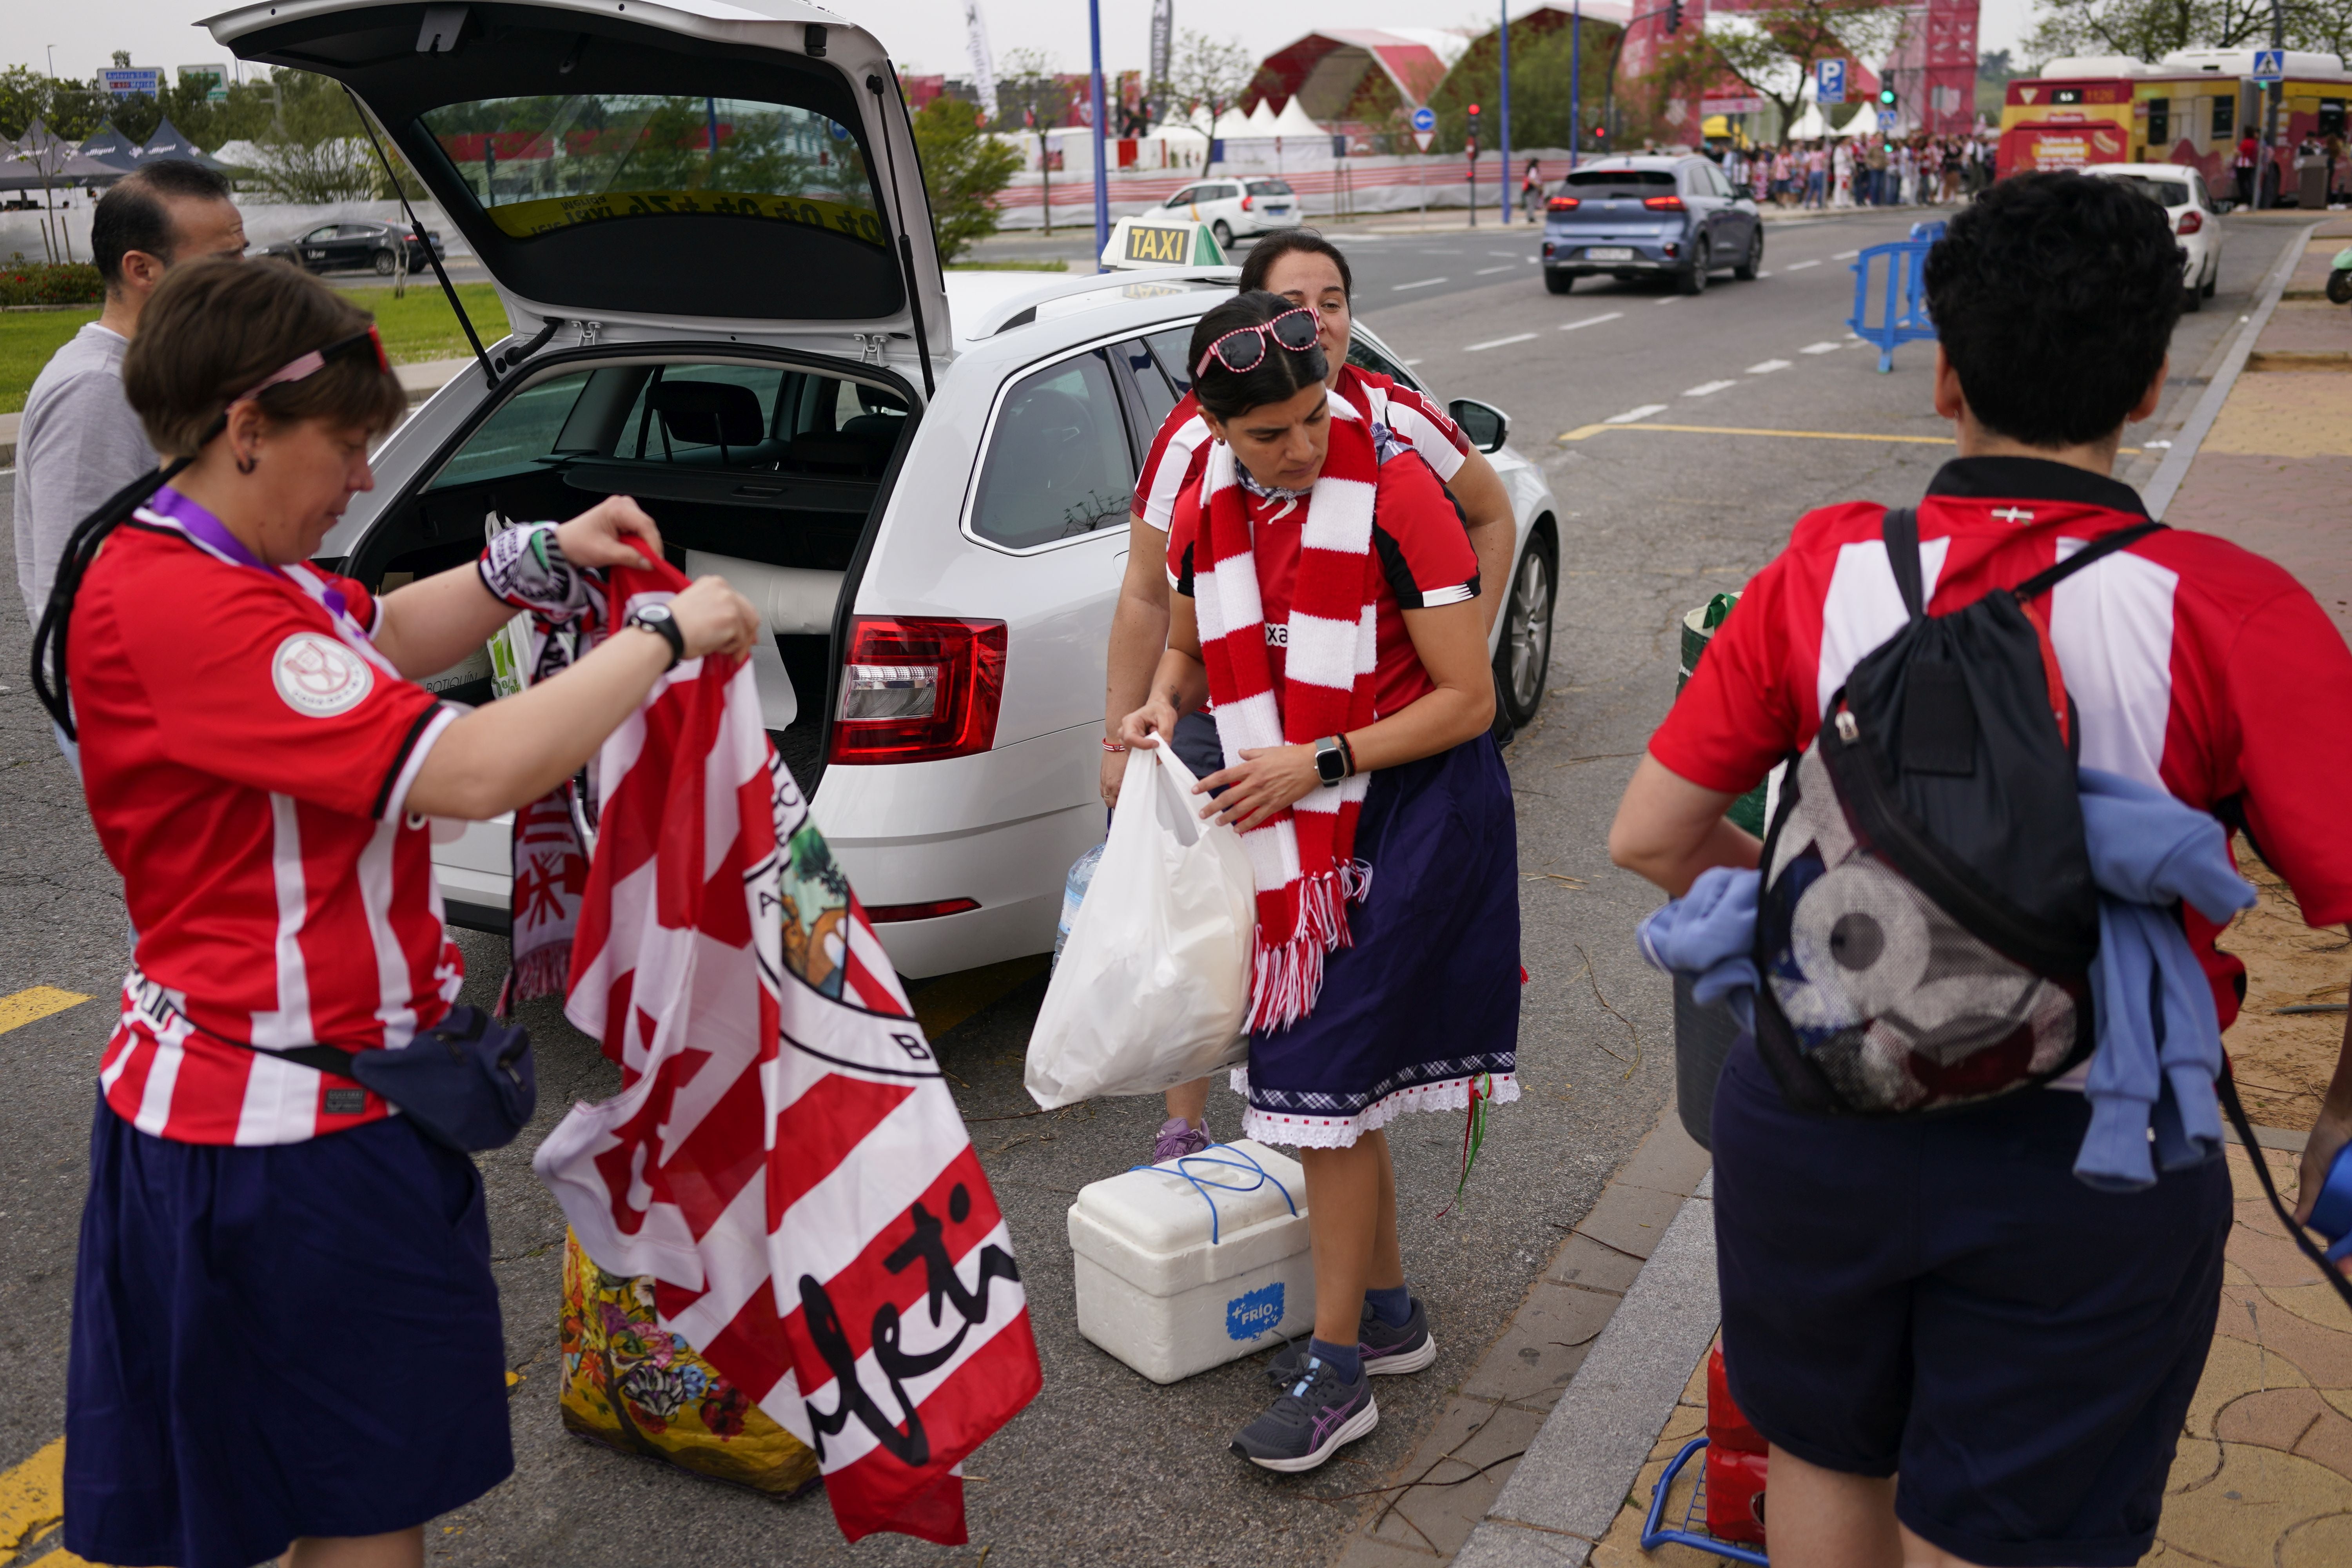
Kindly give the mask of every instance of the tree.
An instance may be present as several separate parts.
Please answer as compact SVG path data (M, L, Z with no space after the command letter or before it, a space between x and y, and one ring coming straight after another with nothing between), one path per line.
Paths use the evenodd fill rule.
M107 119L114 105L110 97L86 84L49 78L22 66L0 70L0 134L14 140L21 138L26 126L39 118L60 138L77 144L95 133Z
M1619 27L1588 16L1580 47L1582 82L1578 108L1587 125L1577 127L1570 114L1572 63L1580 50L1570 26L1536 32L1527 20L1514 24L1511 38L1511 142L1516 149L1582 146L1571 137L1599 122L1607 95L1612 51ZM1494 32L1473 44L1431 97L1430 105L1438 114L1436 150L1459 151L1467 131L1466 105L1480 104L1484 148L1499 146L1499 52Z
M1652 81L1694 93L1724 70L1780 109L1783 127L1794 122L1801 110L1804 88L1819 61L1831 58L1883 58L1899 43L1906 20L1907 7L1892 0L1767 0L1745 11L1709 15L1705 29L1661 51L1658 66L1650 73Z
M1205 110L1213 133L1214 122L1249 89L1257 73L1257 60L1246 46L1236 40L1220 42L1199 31L1183 33L1171 57L1169 83L1162 96L1172 114L1178 105L1188 110Z
M1049 55L1040 50L1026 48L1013 51L1006 59L1007 73L999 76L997 86L998 126L1014 134L1032 133L1037 138L1044 199L1042 206L1044 232L1052 235L1051 194L1051 149L1047 132L1067 114L1072 100L1071 90Z
M2273 32L2270 0L2038 0L2034 26L2023 42L2024 54L2036 63L2066 55L2121 54L2151 63L2179 48L2267 47ZM2352 8L2342 0L2283 0L2284 47L2341 55L2352 37Z
M981 130L976 105L961 98L940 97L933 100L913 118L913 132L932 216L935 242L942 265L953 262L977 241L996 232L1001 217L993 197L1008 184L1023 161L1013 147Z

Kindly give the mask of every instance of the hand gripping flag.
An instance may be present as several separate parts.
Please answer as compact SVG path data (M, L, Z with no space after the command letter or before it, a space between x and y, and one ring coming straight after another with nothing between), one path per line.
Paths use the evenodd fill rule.
M751 665L712 658L681 663L598 755L596 844L574 942L566 1012L624 1070L617 1097L572 1110L533 1159L589 1255L609 1272L653 1276L660 1326L680 1335L817 1454L838 1524L850 1541L886 1529L950 1545L966 1541L960 1463L1036 1394L1042 1379L1009 1234L935 1058L863 911L762 729ZM612 573L608 626L685 586L680 574L660 563Z

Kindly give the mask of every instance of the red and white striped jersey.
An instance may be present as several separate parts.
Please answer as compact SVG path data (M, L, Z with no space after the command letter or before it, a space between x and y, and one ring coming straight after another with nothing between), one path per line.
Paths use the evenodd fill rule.
M2352 774L2352 652L2307 591L2279 566L2215 536L2166 529L2066 580L2038 603L2080 722L2080 763L2164 788L2185 803L2244 826L2265 860L2294 888L2305 922L2317 927L2352 920L2352 840L2342 826L2343 781ZM1811 742L1828 704L1859 660L1902 627L1907 618L1881 535L1882 507L1851 502L1811 512L1799 521L1788 548L1752 580L1647 749L1669 771L1713 791L1744 792ZM1917 509L1922 578L1930 613L1946 613L2047 568L2093 539L2147 520L2136 491L2117 481L2051 461L1976 457L1946 463ZM2242 963L2213 947L2218 930L2189 908L2183 923L2209 974L2224 1026L2235 1016Z
M266 1055L282 1047L399 1048L446 1013L462 982L461 958L443 926L425 819L406 814L405 795L431 746L456 715L378 655L372 643L381 607L358 584L299 564L275 570L247 564L210 542L218 523L168 489L110 537L79 593L68 648L86 793L103 850L122 877L138 944L119 1026L105 1051L100 1082L111 1107L142 1131L182 1142L252 1145L294 1142L385 1117L390 1108L355 1082Z
M1400 444L1419 453L1442 481L1450 482L1472 450L1467 437L1455 422L1426 395L1350 363L1343 365L1338 393L1354 407L1367 412L1385 458L1391 444ZM1189 390L1163 422L1150 447L1133 499L1133 514L1163 533L1168 531L1178 496L1200 479L1212 437L1194 395Z

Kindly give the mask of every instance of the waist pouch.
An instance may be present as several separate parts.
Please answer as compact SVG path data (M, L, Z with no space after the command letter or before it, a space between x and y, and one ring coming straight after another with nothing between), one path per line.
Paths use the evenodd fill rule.
M431 1028L419 1031L407 1048L351 1052L320 1044L263 1053L355 1080L390 1102L432 1140L464 1153L485 1151L508 1145L531 1117L537 1100L530 1037L522 1028L498 1021L472 1005L459 1005Z

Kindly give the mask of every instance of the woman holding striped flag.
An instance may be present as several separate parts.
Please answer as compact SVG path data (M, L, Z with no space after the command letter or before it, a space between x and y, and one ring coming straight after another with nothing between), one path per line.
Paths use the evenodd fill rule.
M1298 1147L1307 1172L1317 1281L1316 1331L1304 1357L1277 1358L1286 1391L1234 1439L1234 1451L1270 1470L1310 1470L1378 1423L1368 1375L1420 1371L1435 1360L1436 1343L1405 1282L1385 1123L1407 1110L1448 1110L1515 1099L1518 941L1515 827L1507 778L1491 732L1494 698L1478 595L1478 562L1446 492L1422 458L1379 435L1364 411L1328 386L1315 310L1255 290L1208 312L1190 343L1194 391L1215 441L1201 480L1178 500L1167 542L1174 595L1170 638L1145 703L1121 723L1124 742L1150 747L1173 732L1179 716L1212 698L1225 767L1202 779L1202 816L1238 828L1256 875L1257 928L1248 1063L1234 1072L1250 1138Z

